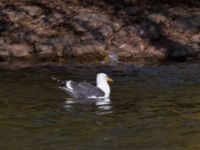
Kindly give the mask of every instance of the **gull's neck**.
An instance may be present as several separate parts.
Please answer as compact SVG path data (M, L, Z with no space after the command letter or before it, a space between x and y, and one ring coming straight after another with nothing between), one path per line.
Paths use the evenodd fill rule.
M100 88L105 94L104 98L105 96L106 98L110 96L110 88L109 84L108 84L106 79L102 78L97 78L96 83L98 88Z

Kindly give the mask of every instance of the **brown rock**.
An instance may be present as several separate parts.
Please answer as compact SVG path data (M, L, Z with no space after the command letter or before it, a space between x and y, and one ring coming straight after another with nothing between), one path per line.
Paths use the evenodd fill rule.
M127 51L132 52L133 50L133 46L129 44L125 43L126 44L122 44L119 48L120 49L123 51Z
M95 43L87 43L83 45L82 44L74 46L71 51L67 50L66 51L66 56L70 56L71 58L71 56L76 57L82 56L86 54L90 54L95 56L96 55L104 55L105 51L105 46L104 44L93 42Z
M200 26L200 21L195 17L192 17L188 18L179 18L174 21L174 26L176 30L176 31L181 32L185 33L183 32L185 32L189 34L193 34L198 33Z
M25 21L23 20L27 19L27 17L25 13L21 13L23 12L21 10L20 12L17 6L12 6L14 7L9 7L3 10L4 13L8 16L9 20L15 23L19 21Z
M155 13L148 15L148 18L152 21L157 23L161 23L168 22L168 20L163 14L159 13L153 14Z
M88 32L84 33L80 38L81 41L90 41L96 38L94 36L92 33Z
M19 8L24 11L24 12L29 14L31 16L38 16L42 14L43 12L41 8L36 6L30 6L22 5L24 6L20 6Z
M189 49L188 47L188 52L192 54L196 54L196 52L200 52L200 45L197 43L189 43L188 45Z
M198 6L194 7L166 5L154 5L152 1L149 5L129 5L139 0L123 0L119 2L111 0L108 3L104 1L90 0L85 1L75 0L65 0L53 2L43 1L32 2L26 1L22 1L19 3L7 3L7 2L1 4L0 17L0 29L2 41L0 38L0 60L4 61L14 58L29 58L32 54L33 49L29 46L34 44L34 53L36 57L50 61L59 57L74 57L78 58L84 56L86 62L90 56L95 61L97 57L102 56L106 53L111 62L117 62L116 57L108 53L113 52L118 56L126 58L137 58L141 59L152 58L158 58L161 60L167 55L171 59L194 57L200 53L199 47L200 39L199 33L200 31L200 15ZM14 43L21 43L19 44L12 44ZM144 2L139 3L144 4Z
M196 34L192 36L190 40L193 42L195 42L200 43L200 33L198 34Z
M169 36L171 40L178 43L182 45L186 45L189 41L189 39L185 36L182 34L182 37L181 35L175 36Z
M3 61L8 59L10 56L10 52L9 52L7 44L5 39L4 38L0 38L0 60L4 60Z
M57 56L62 57L63 57L64 53L64 49L65 47L69 48L75 41L75 36L72 34L68 33L68 34L61 36L54 37L47 39L45 43L48 45L51 45L53 48L54 49L56 50Z
M8 46L8 49L12 57L17 58L29 58L31 55L32 49L29 45L25 44L14 44L10 46Z
M107 37L112 34L113 34L114 31L113 30L111 26L109 25L104 25L101 27L100 28L97 32L99 33L101 37L105 39Z
M136 56L140 53L141 53L141 51L139 47L137 46L126 43L124 44L122 44L119 48L117 54L120 56L118 57L124 58L128 58Z
M80 9L80 14L74 17L76 18L73 19L80 20L84 21L86 22L90 22L94 24L91 26L95 27L100 23L111 23L109 16L102 13L94 12L90 10L85 10L81 11Z
M165 52L167 51L162 48L156 48L152 46L149 46L147 49L147 54L148 52L149 56L154 58L160 61L162 61L166 60L167 56Z
M54 59L56 56L56 52L54 51L52 46L44 44L37 44L35 47L37 55L39 58L40 59Z
M6 46L5 45L1 45L0 48L0 61L5 61L9 59L10 57L10 52L8 51Z
M52 29L47 27L41 26L38 27L34 29L36 30L34 30L36 34L40 35L41 36L53 36L55 33L56 32Z
M124 59L128 58L133 57L131 56L136 55L138 54L134 54L128 51L118 51L117 53L120 59L122 59L126 58Z
M89 30L90 31L95 32L95 30L97 30L101 28L101 26L105 24L105 25L112 24L112 22L110 20L109 16L101 13L90 11L92 10L83 9L81 10L80 10L79 14L75 16L71 24L71 25L76 32L79 33L84 33ZM97 33L96 35L98 35Z
M30 33L27 35L26 36L26 40L30 43L32 44L40 41L40 38L36 35L38 34Z

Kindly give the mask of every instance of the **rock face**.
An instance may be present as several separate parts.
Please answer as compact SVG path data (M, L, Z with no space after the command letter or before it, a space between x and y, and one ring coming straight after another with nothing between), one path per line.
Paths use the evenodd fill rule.
M18 59L27 61L35 58L39 61L53 61L66 60L74 58L83 59L83 61L103 61L112 54L116 56L121 61L151 61L149 62L163 61L171 59L181 61L200 58L200 5L195 4L194 6L180 5L181 6L169 4L143 1L139 2L130 0L126 1L92 1L88 0L84 1L77 0L73 1L69 0L62 0L54 2L42 1L33 1L19 1L10 3L3 1L0 5L0 61L8 61ZM140 5L147 2L150 5Z
M10 53L11 57L16 58L29 58L31 54L32 50L28 45L24 44L14 44L9 46L8 45L8 50Z

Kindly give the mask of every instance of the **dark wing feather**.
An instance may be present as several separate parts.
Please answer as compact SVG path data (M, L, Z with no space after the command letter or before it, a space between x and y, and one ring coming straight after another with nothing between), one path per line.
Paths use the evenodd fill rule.
M79 86L90 89L96 88L97 87L85 81L81 82L79 82Z
M73 90L73 93L77 95L79 95L79 97L88 97L92 96L103 97L105 94L102 90L97 87L96 87L89 83L85 81L79 83L72 81L71 82L71 86Z
M91 95L94 95L100 97L104 96L105 94L102 90L95 86L85 81L82 82L81 83L80 81L79 86L83 87L89 91L90 91Z
M69 81L63 81L58 79L54 77L52 77L52 79L57 81L59 84L59 88L62 89L67 92L72 96L76 98L86 98L91 96L102 97L106 94L102 91L102 90L95 86L94 86L91 84L85 81L77 83L78 82L70 81L70 83L70 84L73 90L69 89L66 85L67 82L69 82Z

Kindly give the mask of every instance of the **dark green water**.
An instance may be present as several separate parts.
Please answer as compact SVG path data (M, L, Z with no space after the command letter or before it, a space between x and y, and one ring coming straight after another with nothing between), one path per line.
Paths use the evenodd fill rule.
M0 78L0 150L177 150L181 149L192 150L200 148L200 68L198 64L188 65L183 64L178 66L144 67L125 66L117 67L40 67L32 69L24 69L11 71L7 70L1 70ZM56 83L49 78L55 76L62 79L72 79L77 81L84 79L94 83L96 72L107 72L116 81L111 86L112 89L110 101L102 102L81 102L71 103L68 95L58 89Z

